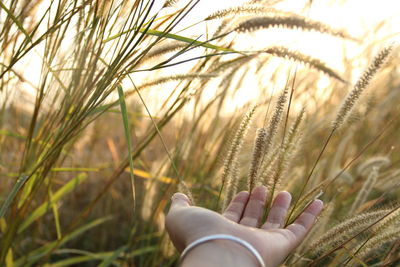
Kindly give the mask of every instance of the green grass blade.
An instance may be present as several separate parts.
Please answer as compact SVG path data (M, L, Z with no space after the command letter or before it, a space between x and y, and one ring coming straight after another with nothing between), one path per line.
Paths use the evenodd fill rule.
M86 262L93 261L107 260L115 254L116 254L116 251L106 252L93 253L84 251L82 251L79 256L71 257L59 261L48 265L48 267L61 267L75 265ZM133 251L126 255L127 258L131 258L152 252L158 249L158 246L150 246L148 247L144 247ZM117 251L123 248L127 249L125 245L119 249ZM57 251L58 252L62 250Z
M165 32L149 29L145 32L144 31L144 29L140 29L139 31L149 35L150 35L172 39L195 45L200 46L207 48L214 49L219 51L232 52L238 52L232 49L226 48L208 43L206 42L198 41L194 39L170 33L163 33Z
M121 111L124 126L125 136L127 141L128 147L128 153L129 159L130 173L132 189L133 203L133 207L135 211L135 204L136 202L134 176L133 172L134 170L132 154L132 144L130 130L128 116L125 100L123 89L121 85L120 84L117 88L119 97L119 100Z
M27 138L23 136L13 132L3 129L1 130L0 131L0 135L8 136L9 137L13 137L21 140L25 140Z
M49 253L54 249L63 245L67 242L73 239L87 231L111 219L111 217L105 217L93 221L64 236L61 240L52 241L39 248L32 251L26 255L20 258L13 263L15 263L14 267L25 266L30 266L35 264L41 258L45 256Z
M151 114L147 106L138 89L129 74L128 77L132 83L140 99L140 100L145 108L146 111L150 118L158 136L159 136L161 142L166 153L177 176L178 182L180 183L183 181L181 175L180 177L179 172L173 159L166 145L166 143L163 137L157 124Z
M24 175L23 175L21 176L20 176L13 187L11 191L8 195L5 201L1 207L0 212L0 218L4 217L5 214L7 210L11 204L16 195L22 187L27 179L28 179L28 176Z
M33 174L28 178L23 187L24 188L21 188L20 196L18 199L17 207L20 208L25 202L28 198L37 179L37 174Z
M112 107L114 107L118 105L119 103L120 102L116 101L114 102L113 102L109 104L102 105L98 107L95 108L89 112L89 115L94 115L100 113L102 113L108 110Z
M51 189L49 187L49 191L50 203L53 213L55 224L57 236L58 241L59 240L61 240L62 236L61 227L60 222L58 209L56 201L54 201L54 195Z
M76 266L76 265L91 261L96 261L101 260L101 259L106 256L97 255L99 256L80 256L70 257L66 259L58 261L58 262L48 265L46 266L51 267L57 267L72 266Z
M63 253L72 254L79 254L76 256L68 257L68 258L60 260L54 263L48 265L48 267L59 267L75 265L86 262L93 261L99 261L110 257L114 252L112 251L94 253L87 251L72 249L59 249L58 251L57 249L57 254L65 254Z
M126 246L123 246L114 251L114 252L103 260L98 266L99 267L107 267L115 261L120 255L122 253L129 247L125 245Z
M208 43L207 42L198 41L194 39L175 34L163 32L161 31L150 29L141 28L141 29L137 30L142 33L159 37L163 37L195 45L195 46L199 46L207 48L214 49L220 51L229 52L240 53L237 51L232 49L226 48ZM108 42L113 40L133 30L131 29L110 37L102 41L104 42Z
M25 230L28 226L40 217L44 215L53 204L59 200L65 195L72 191L75 187L82 183L88 177L86 173L81 173L76 177L72 179L66 184L59 189L52 197L51 201L46 202L41 205L31 213L29 217L22 223L18 230L18 234Z

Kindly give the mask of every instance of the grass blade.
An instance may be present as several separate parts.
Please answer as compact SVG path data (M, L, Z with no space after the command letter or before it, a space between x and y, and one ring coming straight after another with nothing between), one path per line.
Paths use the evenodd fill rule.
M123 89L121 85L120 84L117 88L119 97L119 100L124 127L125 135L127 141L128 147L129 164L130 168L130 173L132 190L133 202L133 208L135 211L135 203L136 197L135 192L134 173L133 175L134 168L132 154L132 143L130 131L128 115L125 100Z
M163 37L183 42L197 46L213 49L220 51L228 52L239 53L239 52L232 49L226 48L208 43L206 42L208 41L202 42L204 41L198 41L194 39L175 34L165 32L152 29L148 29L142 28L138 30L138 31L142 33L159 37ZM133 30L128 30L103 40L103 42L108 42L113 40Z
M8 208L11 204L16 195L22 187L27 179L28 179L28 176L24 175L23 175L21 176L20 176L15 184L12 189L10 193L7 197L5 201L1 207L0 212L0 218L4 216Z
M22 223L18 230L18 233L21 233L23 231L31 224L40 217L44 215L49 208L51 206L65 195L72 191L74 188L80 184L88 177L86 173L81 173L76 177L72 179L66 184L57 191L52 197L52 199L44 203L31 213L29 217Z
M87 252L81 253L82 255L67 258L48 265L48 267L59 267L75 265L86 262L93 261L105 260L113 256L115 254L114 250L109 252L103 252L95 253ZM127 257L130 258L152 252L158 249L158 246L147 246L149 247L144 247L133 251L128 254ZM120 248L120 249L125 248L126 250L126 246L125 246Z
M106 267L108 266L120 256L120 254L124 252L128 247L129 246L125 246L127 245L123 246L114 251L114 252L103 260L98 266L99 267Z
M111 219L111 217L105 217L93 221L64 236L61 240L52 241L39 248L32 251L26 255L18 259L15 263L14 267L23 266L30 266L36 263L41 258L45 256L49 253L54 249L63 245L67 242L73 239L87 231Z
M11 18L18 28L26 37L31 43L32 41L32 40L28 32L26 31L21 23L11 11L4 5L3 1L0 1L0 6L8 15Z

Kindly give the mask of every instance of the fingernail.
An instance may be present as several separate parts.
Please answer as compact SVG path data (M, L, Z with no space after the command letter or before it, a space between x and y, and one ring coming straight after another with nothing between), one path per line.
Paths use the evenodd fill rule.
M185 194L181 193L174 193L171 198L172 201L175 201L179 199L179 200L183 200L188 201L188 198Z

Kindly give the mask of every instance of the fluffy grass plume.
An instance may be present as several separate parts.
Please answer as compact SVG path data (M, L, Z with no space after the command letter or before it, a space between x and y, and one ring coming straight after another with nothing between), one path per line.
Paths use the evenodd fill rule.
M333 123L332 128L335 130L344 124L350 113L363 92L367 87L370 83L372 79L385 62L393 48L393 44L381 50L368 68L362 75L356 83L351 91L346 98L338 112L336 118Z
M269 7L262 6L258 5L249 5L247 6L241 6L224 9L215 12L209 15L204 19L207 20L211 20L224 18L228 16L233 16L251 14L263 14L274 13L272 14L279 13L283 13L282 11Z
M156 46L149 51L146 56L146 59L156 58L165 54L179 50L188 46L188 44L183 42L175 41L173 42L169 42L166 44Z
M285 15L279 14L281 15L254 17L242 22L237 26L235 30L239 32L244 32L257 30L262 29L266 29L280 26L283 27L293 29L299 29L309 31L316 31L344 38L351 38L348 34L342 31L334 29L327 25L320 22L311 20L305 17L298 15Z
M303 121L305 114L305 108L302 108L298 115L297 115L295 120L290 128L288 133L286 137L285 136L284 147L286 149L288 149L295 146L295 140L298 139L297 137L302 135L302 129L301 125Z
M284 139L282 144L270 164L268 162L269 168L264 169L262 180L267 184L272 187L271 194L273 194L277 186L281 181L288 169L293 160L294 156L296 155L296 151L300 148L300 143L302 138L301 127L301 123L303 119L305 109L302 109L298 115L293 123Z
M202 79L209 79L217 77L217 75L215 74L191 73L193 74L182 74L164 77L161 77L138 86L138 89L145 89L145 88L173 81L187 80ZM127 95L131 95L130 94L135 92L135 90L127 91Z
M381 221L373 227L373 231L378 233L383 231L391 226L393 226L397 223L398 225L400 221L400 208L397 208L395 211L386 217Z
M278 99L275 108L274 113L271 118L269 124L267 128L267 135L265 149L264 155L265 155L270 152L269 151L273 142L275 136L278 130L278 127L282 119L282 117L284 110L285 105L287 101L288 97L289 88L287 87L286 87L281 94Z
M296 51L292 51L285 47L279 46L275 46L277 47L271 47L264 51L267 53L279 57L289 59L303 63L326 74L331 77L336 79L342 82L345 82L343 78L333 70L326 65L325 63L318 59L301 53L302 52Z
M258 178L258 174L266 142L267 135L267 131L263 128L258 128L257 131L255 140L254 145L252 157L250 168L247 180L248 182L248 191L252 193L252 190L255 186L257 182Z
M181 0L166 0L164 3L163 7L172 7L178 4Z
M236 162L233 163L233 164L229 182L226 184L226 188L225 192L224 201L222 207L222 211L224 211L225 210L235 194L237 193L238 186L240 177L239 178L240 171L237 160Z
M237 166L238 156L239 153L243 144L244 139L248 131L251 122L256 110L256 106L254 106L244 117L240 124L238 129L233 139L229 150L226 158L223 165L223 169L221 177L221 181L222 185L221 184L220 195L225 186L225 192L228 189L233 191L233 185L236 181L232 181L232 174L235 170L234 166ZM224 195L231 195L231 193L226 193Z
M344 221L333 227L324 234L310 245L310 247L312 250L312 255L318 255L327 249L332 248L339 245L343 242L349 237L357 233L364 228L374 223L390 211L388 210L376 210L378 211L367 212L354 216Z
M377 181L378 176L378 172L377 168L374 168L367 178L363 184L354 201L351 208L349 213L351 214L357 210L367 199L370 193Z
M368 255L375 254L379 255L380 249L382 246L390 242L398 241L400 238L400 227L399 226L395 227L394 227L376 235L367 241L364 245L356 255L358 257L362 259L366 259Z
M305 109L303 108L296 118L294 122L290 128L288 134L284 138L284 142L274 149L274 153L266 158L265 159L261 167L262 171L262 176L261 178L264 183L268 184L269 172L274 168L274 164L277 162L278 158L282 151L291 153L293 149L300 148L296 145L300 140L302 135L300 126L304 115Z
M391 164L391 160L388 157L384 156L376 156L368 159L359 165L357 169L357 173L360 175L365 176L369 174L374 168L378 170L381 168L383 168L388 166Z

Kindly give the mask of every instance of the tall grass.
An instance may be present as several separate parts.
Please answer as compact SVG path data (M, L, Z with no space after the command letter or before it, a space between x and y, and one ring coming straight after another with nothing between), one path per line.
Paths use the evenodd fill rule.
M94 1L72 0L60 1L0 1L0 101L0 266L64 266L75 265L128 266L174 266L177 262L177 256L164 230L164 217L172 192L181 190L190 195L194 203L220 211L237 191L263 184L269 187L269 202L277 191L284 189L293 193L294 199L287 223L292 222L314 198L321 197L328 207L305 243L286 259L285 266L394 266L399 259L399 153L398 149L399 109L398 46L386 42L373 42L359 59L365 71L357 81L351 74L352 60L343 59L348 71L341 73L319 58L293 48L274 43L266 44L260 49L241 49L240 38L267 34L266 30L275 28L294 29L336 38L356 44L363 36L352 36L343 29L337 29L298 13L280 9L278 1L253 1L208 14L197 23L187 26L186 20L194 15L199 1ZM257 100L229 113L225 112L235 97L249 87L249 79L259 84ZM323 96L319 95L320 79L330 80ZM198 25L211 25L204 34L197 33ZM275 64L279 57L284 59L277 68ZM207 92L214 88L213 96Z

